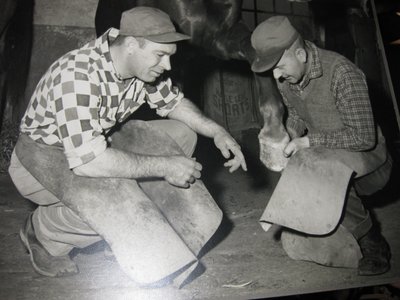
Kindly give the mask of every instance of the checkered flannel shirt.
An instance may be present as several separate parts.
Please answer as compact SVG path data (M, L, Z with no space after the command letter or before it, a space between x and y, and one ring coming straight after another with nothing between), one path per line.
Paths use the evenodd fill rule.
M116 38L119 32L117 29L112 28L100 37L79 49L69 52L52 64L38 84L31 98L26 112L22 120L20 128L21 132L28 134L34 140L41 143L63 147L70 169L90 161L103 152L107 146L104 134L118 122L122 122L141 106L145 101L161 116L165 116L176 107L184 96L177 87L173 86L170 79L159 81L153 85L147 84L136 78L123 81L114 68L110 55L109 42Z
M345 127L343 129L327 132L314 132L307 135L310 142L310 146L323 146L328 148L341 149L347 149L353 151L359 151L366 150L364 141L371 140L375 140L375 124L372 111L365 77L360 70L355 71L354 66L349 65L345 60L341 60L335 67L331 81L330 89L335 99L337 108L341 116L341 119ZM290 88L297 94L306 87L313 78L317 78L323 75L322 65L319 58L318 49L312 42L305 41L311 50L309 54L310 58L311 66L304 78L299 84L289 84ZM289 104L285 97L283 100L288 109L288 117L286 126L293 129L300 135L306 131L307 127L294 108Z

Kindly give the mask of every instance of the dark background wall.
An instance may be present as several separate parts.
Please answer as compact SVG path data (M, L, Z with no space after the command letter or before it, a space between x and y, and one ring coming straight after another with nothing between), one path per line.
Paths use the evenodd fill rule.
M95 37L94 22L94 18L97 5L97 0L84 0L86 1L74 0L63 1L61 0L35 0L33 35L32 56L29 73L28 82L25 95L28 100L40 78L52 62L65 53L80 46L81 46Z
M31 94L40 78L53 61L63 54L82 45L95 37L94 18L98 0L70 0L66 1L58 0L0 0L0 23L1 27L0 34L0 146L0 173L7 171L9 161L18 133L19 122L24 113Z

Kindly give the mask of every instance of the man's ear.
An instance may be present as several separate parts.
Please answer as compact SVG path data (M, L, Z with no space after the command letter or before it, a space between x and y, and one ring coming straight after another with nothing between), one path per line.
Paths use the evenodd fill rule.
M124 41L124 45L127 50L127 52L132 55L139 46L139 44L135 37L131 36L127 36Z
M295 54L297 58L300 62L305 63L307 62L307 53L305 49L303 48L298 48L295 50Z

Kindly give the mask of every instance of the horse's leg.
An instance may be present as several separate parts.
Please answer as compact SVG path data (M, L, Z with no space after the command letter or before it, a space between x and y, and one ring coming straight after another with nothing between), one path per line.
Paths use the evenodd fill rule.
M267 168L274 171L281 171L286 166L288 159L283 156L283 150L289 141L290 139L288 134L283 124L284 108L280 95L273 78L270 76L264 76L255 74L255 79L259 103L260 113L264 122L263 126L258 136L260 144L260 159Z

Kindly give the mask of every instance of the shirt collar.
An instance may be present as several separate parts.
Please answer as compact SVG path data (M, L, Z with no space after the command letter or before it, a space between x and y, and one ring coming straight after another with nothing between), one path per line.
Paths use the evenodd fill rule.
M299 84L299 88L303 89L309 84L310 80L317 78L322 76L323 72L321 63L319 55L318 49L315 45L315 44L309 41L305 41L306 45L306 48L309 48L308 52L309 66L302 81Z
M121 76L116 70L113 63L110 51L110 45L116 38L119 34L119 30L114 28L111 28L108 30L101 36L97 39L97 45L100 51L102 56L104 57L106 61L106 65L104 66L105 70L110 71L118 80L123 81L122 77Z

